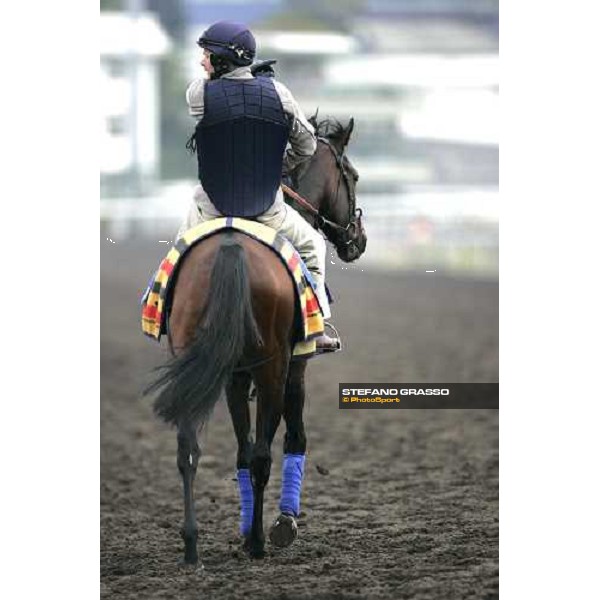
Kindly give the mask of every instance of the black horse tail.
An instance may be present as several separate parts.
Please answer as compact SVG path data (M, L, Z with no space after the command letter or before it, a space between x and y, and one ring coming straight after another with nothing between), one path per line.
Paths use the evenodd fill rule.
M256 346L263 342L253 313L248 273L244 249L229 232L224 238L217 252L211 276L209 296L203 319L204 325L200 326L195 340L181 353L164 366L158 368L160 376L144 390L145 394L160 390L154 404L154 413L168 423L176 425L183 419L202 425L207 421L220 396L222 389L242 355L246 346Z

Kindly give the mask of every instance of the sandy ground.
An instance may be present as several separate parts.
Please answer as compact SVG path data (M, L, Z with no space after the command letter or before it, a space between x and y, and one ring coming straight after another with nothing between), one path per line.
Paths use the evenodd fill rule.
M205 569L190 571L177 566L184 545L179 535L183 512L181 485L175 462L176 434L153 417L150 401L139 396L151 368L166 358L166 350L142 335L139 325L139 298L152 272L168 248L154 239L112 243L101 237L101 582L102 598L227 598L258 597L262 599L357 598L468 598L485 599L498 597L498 412L494 410L338 410L337 382L498 382L498 282L453 279L436 274L388 274L330 264L329 281L337 297L333 319L344 337L345 352L311 361L307 376L308 401L305 413L308 453L298 540L284 551L267 546L267 559L252 562L239 550L237 488L234 480L236 444L226 407L221 402L200 441L203 451L195 487L200 534L199 549ZM274 466L266 496L265 515L266 527L277 514L283 427L273 442Z

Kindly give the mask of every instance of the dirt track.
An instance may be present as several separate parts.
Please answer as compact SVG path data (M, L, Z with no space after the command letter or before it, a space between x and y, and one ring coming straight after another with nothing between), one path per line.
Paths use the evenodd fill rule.
M175 463L176 435L154 419L149 402L138 394L152 367L166 358L166 351L140 333L138 299L149 277L168 247L154 240L111 244L101 237L101 421L101 573L103 598L257 598L266 599L353 598L496 598L498 594L498 412L490 410L379 410L341 411L337 408L337 382L498 382L498 283L456 280L437 275L385 275L358 268L347 270L331 265L328 279L338 297L333 316L347 346L342 354L313 360L308 370L308 401L305 416L309 446L298 541L283 552L268 549L267 559L253 562L240 552L237 531L238 502L234 475L236 444L225 405L221 403L200 442L203 452L196 482L196 492L203 571L191 572L177 567L183 544L179 536L183 510L180 479ZM274 465L265 506L266 526L276 516L280 476L283 427L274 439Z

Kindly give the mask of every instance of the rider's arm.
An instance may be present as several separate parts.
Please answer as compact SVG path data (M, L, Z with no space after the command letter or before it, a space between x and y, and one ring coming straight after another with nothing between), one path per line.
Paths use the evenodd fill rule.
M317 143L313 128L306 118L301 108L285 85L278 81L274 80L275 87L280 97L284 111L290 115L292 124L289 140L291 148L287 150L285 160L285 167L288 173L305 161L311 158L316 150Z
M206 80L202 78L195 80L188 86L186 93L186 100L188 105L189 113L193 118L194 116L198 122L202 119L204 112L204 85Z

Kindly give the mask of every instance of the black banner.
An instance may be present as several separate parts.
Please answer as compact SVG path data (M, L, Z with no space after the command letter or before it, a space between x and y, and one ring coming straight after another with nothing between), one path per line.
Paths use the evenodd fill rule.
M402 409L428 408L461 409L467 408L478 409L499 409L499 383L430 383L426 384L404 383L339 383L339 409L367 409L371 408L380 409L385 408Z

